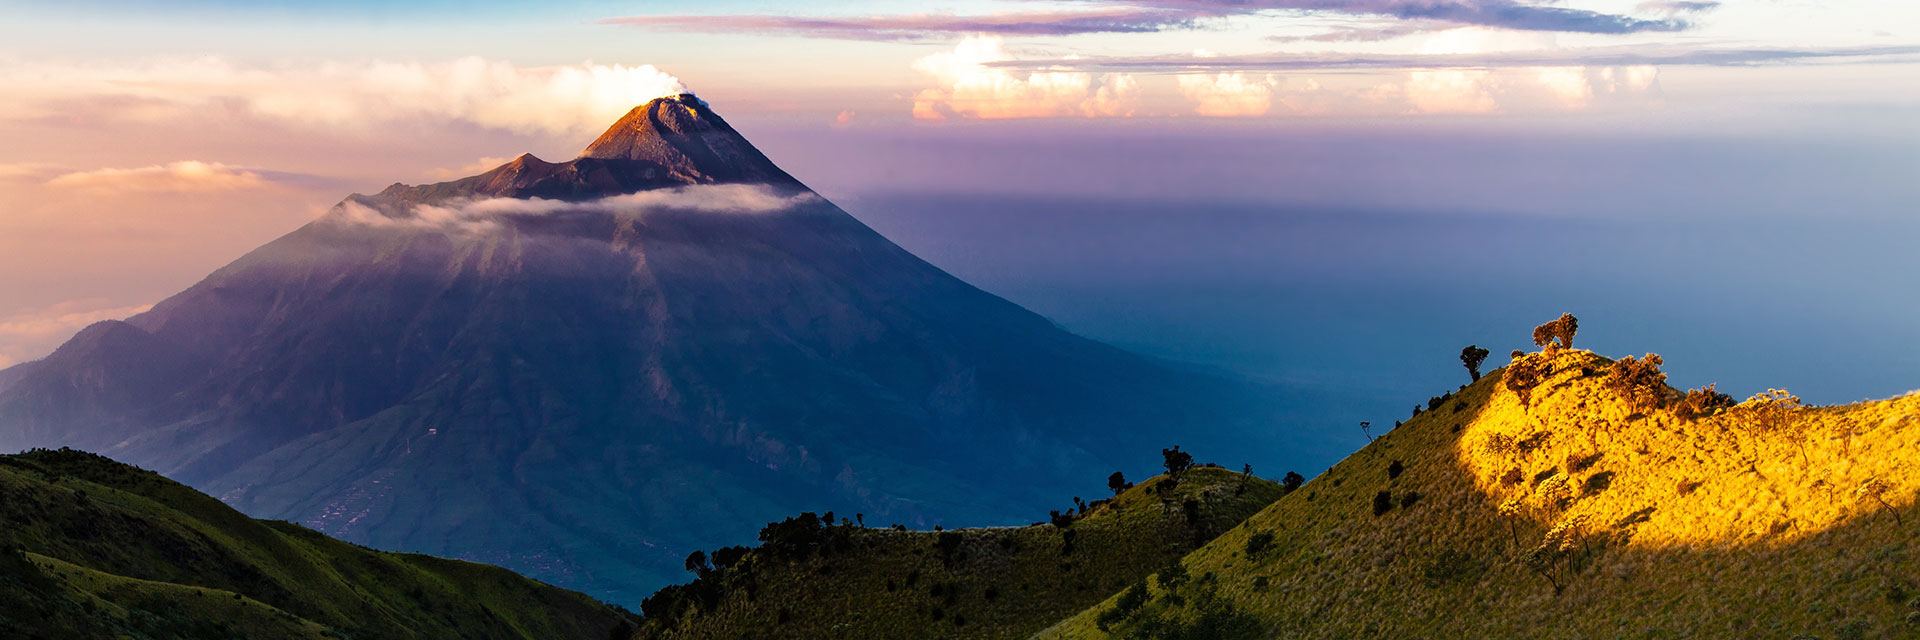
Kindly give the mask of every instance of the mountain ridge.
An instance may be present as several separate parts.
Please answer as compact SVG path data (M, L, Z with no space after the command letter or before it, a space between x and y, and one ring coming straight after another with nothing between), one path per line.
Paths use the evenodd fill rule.
M74 446L154 468L257 516L288 519L356 543L488 562L629 604L681 573L671 550L746 538L771 517L822 506L915 524L1022 522L1071 485L1121 468L1131 452L1167 445L1160 434L1172 428L1195 450L1225 450L1234 433L1279 432L1273 445L1242 450L1264 464L1289 447L1325 451L1288 389L1172 367L1066 332L1049 320L939 271L781 173L770 177L743 137L690 97L651 101L609 130L591 156L550 164L527 155L475 177L350 197L316 221L253 251L114 329L136 345L88 353L76 342L21 370L0 396L0 447ZM127 383L91 386L91 371L136 372L145 381L139 398L116 405L98 399L130 396Z

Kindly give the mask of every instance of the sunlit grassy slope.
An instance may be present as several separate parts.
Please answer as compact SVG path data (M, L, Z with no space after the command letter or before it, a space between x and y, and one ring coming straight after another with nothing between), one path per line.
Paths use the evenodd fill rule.
M1615 362L1584 351L1532 354L1443 400L1183 560L1187 578L1156 579L1144 599L1116 596L1038 634L1036 638L1795 638L1920 638L1920 512L1913 507L1920 484L1920 395L1835 407L1800 407L1788 399L1752 400L1706 417L1682 418L1680 394L1657 383L1638 405L1606 381ZM1505 381L1515 368L1543 373L1526 400Z
M381 639L479 638L602 639L629 621L626 615L581 594L550 587L492 566L415 555L378 552L344 543L289 523L250 519L205 495L151 473L87 453L62 450L0 456L0 614L0 637L64 639L107 638L340 638Z
M1064 528L1047 523L1021 527L912 531L842 525L820 528L818 551L800 555L759 547L736 565L689 587L668 588L681 594L670 615L649 617L642 638L844 638L855 639L1022 638L1167 565L1280 497L1282 488L1270 481L1219 468L1201 467L1188 470L1170 490L1167 476L1156 477L1088 510Z

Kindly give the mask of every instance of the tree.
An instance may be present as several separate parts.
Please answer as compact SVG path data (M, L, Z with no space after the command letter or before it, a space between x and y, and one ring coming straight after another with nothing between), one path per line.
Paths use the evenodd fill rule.
M1659 370L1664 361L1656 354L1646 354L1643 358L1637 359L1630 355L1614 361L1602 386L1622 397L1635 411L1650 411L1658 407L1666 395L1666 374Z
M1462 349L1460 359L1469 372L1472 380L1477 382L1482 377L1480 366L1490 354L1489 350L1477 347L1477 345L1470 345Z
M1163 464L1169 476L1177 477L1182 473L1193 466L1194 462L1193 456L1189 453L1181 451L1178 445L1170 449L1163 449Z
M1290 471L1283 478L1282 485L1285 491L1290 493L1300 488L1305 483L1305 478L1296 472Z
M1117 471L1109 476L1107 486L1116 496L1133 486L1132 483L1127 482L1122 472Z
M1577 331L1577 319L1570 314L1563 313L1559 318L1536 327L1533 334L1533 340L1536 346L1545 347L1557 340L1560 349L1570 349L1573 338Z
M1378 516L1383 514L1392 508L1392 501L1391 494L1386 491L1380 491L1373 497L1373 515Z
M1361 431L1370 443L1373 439L1370 433L1370 421L1361 421L1359 424ZM1417 414L1417 407L1416 412Z
M749 549L743 546L730 546L717 549L711 554L711 561L715 570L724 571L736 566L748 555Z
M1867 479L1856 491L1856 495L1867 497L1880 504L1883 510L1895 519L1896 525L1905 526L1898 513L1885 499L1885 494L1892 490L1890 484L1876 477Z
M695 550L685 559L685 569L699 577L704 578L713 571L709 565L707 556L704 551Z

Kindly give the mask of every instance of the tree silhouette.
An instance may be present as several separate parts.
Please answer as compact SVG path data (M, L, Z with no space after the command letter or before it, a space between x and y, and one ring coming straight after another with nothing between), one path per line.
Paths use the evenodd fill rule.
M695 550L685 559L685 569L699 577L704 578L713 571L709 565L707 556L705 551Z
M1282 483L1283 488L1289 493L1299 488L1304 484L1305 478L1296 472L1290 471L1284 476Z
M1170 449L1163 449L1163 464L1169 476L1177 477L1182 473L1193 466L1194 462L1193 456L1189 453L1181 451L1178 445Z
M1122 472L1117 471L1109 476L1107 486L1116 496L1128 489L1132 487L1132 483L1127 482Z
M1558 347L1562 349L1570 349L1573 338L1577 331L1577 319L1570 314L1563 313L1559 318L1536 327L1533 334L1533 340L1536 346L1545 347L1558 340Z
M1490 354L1489 350L1477 347L1477 345L1470 345L1462 349L1460 359L1469 372L1472 380L1477 382L1482 376L1479 368Z

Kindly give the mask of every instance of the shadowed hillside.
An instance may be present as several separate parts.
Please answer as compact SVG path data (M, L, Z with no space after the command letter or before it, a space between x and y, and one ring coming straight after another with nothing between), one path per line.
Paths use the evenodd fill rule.
M666 588L642 605L647 617L640 639L793 638L1021 638L1161 568L1280 497L1285 490L1271 481L1219 468L1199 467L1182 471L1177 482L1165 474L1090 505L1084 513L1059 515L1054 522L1018 527L917 531L860 527L851 521L822 522L810 514L767 526L761 547L724 549L696 559L722 565L691 584Z
M290 523L249 519L209 497L149 472L80 451L39 451L0 457L0 599L0 637L61 639L96 638L453 638L602 639L630 622L625 613L580 594L538 583L496 567L417 555L377 552L338 541Z
M1783 391L1737 403L1708 389L1684 393L1665 387L1657 356L1611 360L1590 353L1552 347L1523 357L1431 407L1184 560L1185 579L1156 578L1145 594L1115 597L1041 633L1036 638L1285 638L1908 637L1920 630L1920 515L1913 507L1920 480L1920 395L1833 407L1803 407Z

